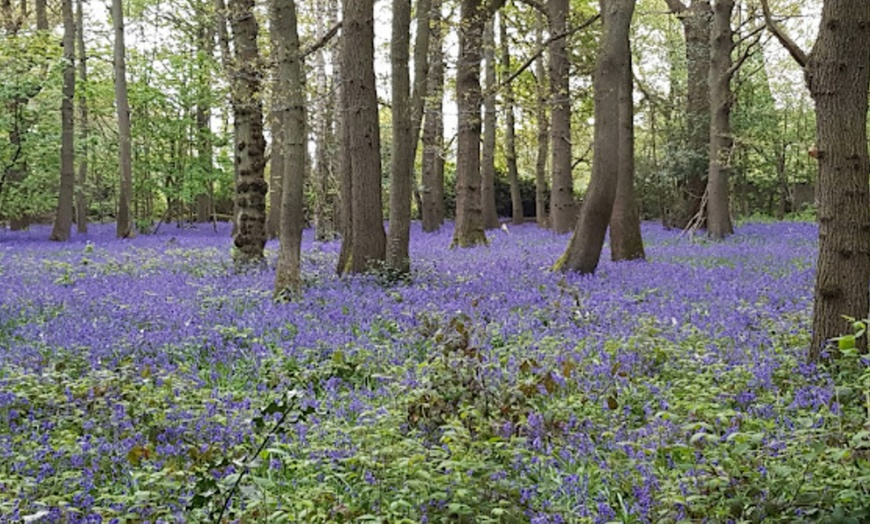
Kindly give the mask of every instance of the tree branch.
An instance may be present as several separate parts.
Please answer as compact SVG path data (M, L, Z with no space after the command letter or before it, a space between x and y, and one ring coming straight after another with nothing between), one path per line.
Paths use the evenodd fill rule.
M544 4L536 0L518 0L519 2L527 5L537 10L543 14L547 17L549 17L547 8Z
M300 54L300 60L304 60L308 57L322 48L338 33L342 26L342 21L339 21L331 28L317 41L310 46Z
M588 27L600 19L600 15L597 15L585 21L579 25L564 32L551 37L541 44L540 48L534 53L515 71L488 91L488 94L499 91L505 86L514 80L534 63L535 60L545 52L550 43L566 38Z
M808 60L808 56L788 35L783 32L773 20L770 10L768 0L761 0L761 3L766 26L771 32L780 42L802 68L806 67Z
M678 15L686 11L689 8L679 0L665 0L669 8L672 13Z

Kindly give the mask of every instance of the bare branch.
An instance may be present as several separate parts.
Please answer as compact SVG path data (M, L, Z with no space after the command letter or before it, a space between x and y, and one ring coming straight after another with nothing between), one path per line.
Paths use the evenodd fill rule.
M678 15L686 11L689 7L683 4L681 0L665 0L671 12Z
M790 53L793 58L802 68L806 67L808 60L807 54L786 34L779 27L773 20L770 10L768 0L761 0L762 7L766 26L786 49Z
M533 64L535 60L545 52L550 43L566 38L588 27L600 19L600 14L595 16L572 28L562 33L552 36L547 40L515 71L502 81L493 87L489 92L497 92L517 78L521 74Z
M536 0L518 0L518 1L531 7L537 10L543 14L547 17L549 17L547 8L544 4Z
M331 28L317 41L310 46L300 54L300 59L304 60L308 57L322 48L336 35L342 26L342 22L339 21Z

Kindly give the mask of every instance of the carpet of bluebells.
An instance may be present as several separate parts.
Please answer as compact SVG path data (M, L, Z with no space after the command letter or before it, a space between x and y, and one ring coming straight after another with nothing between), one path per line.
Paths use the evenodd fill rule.
M239 275L232 269L228 227L164 228L157 234L119 242L111 225L98 225L66 244L50 243L44 226L20 233L0 230L0 522L409 522L541 523L598 522L869 522L870 514L870 377L867 360L853 353L821 365L806 364L817 233L812 223L745 224L723 244L685 238L650 223L643 227L649 262L603 263L595 277L550 272L569 239L529 225L491 232L489 247L450 251L451 228L435 234L412 233L412 278L398 281L383 273L340 279L333 274L340 243L303 242L305 295L283 304L271 300L276 245L268 244L269 268Z

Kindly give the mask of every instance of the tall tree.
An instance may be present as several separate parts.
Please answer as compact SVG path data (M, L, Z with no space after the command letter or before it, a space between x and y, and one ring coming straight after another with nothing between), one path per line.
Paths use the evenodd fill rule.
M76 225L78 233L88 233L88 195L87 188L89 147L88 143L89 127L89 115L88 100L86 89L79 89L78 94L79 124L79 135L80 151L75 196ZM84 25L83 0L76 0L76 19L75 26L78 61L78 73L80 85L87 85L87 55L84 38Z
M69 240L73 214L73 206L75 178L74 123L75 73L76 68L75 53L75 22L74 18L72 0L63 0L61 4L63 23L63 82L61 108L61 157L60 180L58 203L53 229L49 238L56 241L65 241Z
M624 47L620 50L621 54L627 57L627 62L622 65L619 93L618 129L619 133L618 141L619 145L618 157L617 186L610 222L611 256L613 261L643 259L645 255L640 225L640 220L635 188L634 94L633 89L632 57L629 39L625 38L621 43Z
M457 122L458 132L457 139L456 222L452 246L471 247L487 243L482 207L480 157L481 120L480 115L482 97L480 81L481 55L484 28L487 21L504 2L504 0L491 0L485 3L481 0L460 0L459 57L457 66L456 89L458 116Z
M569 0L549 0L547 5L551 39L549 45L549 70L551 117L550 135L552 183L550 203L551 209L551 227L557 233L564 233L570 231L576 220L576 212L573 189L571 128L570 124L571 112L569 73L569 64L567 38L552 38L566 32L570 6Z
M114 30L114 78L119 140L119 154L120 188L118 199L118 213L116 221L116 234L118 238L132 238L135 234L131 210L131 203L133 196L131 131L126 72L126 57L124 17L122 0L112 0L112 15Z
M804 70L806 82L816 106L816 122L818 173L817 191L819 231L819 250L814 300L812 342L809 354L810 360L817 360L831 339L840 335L849 328L843 317L866 318L870 305L867 289L870 276L870 171L867 137L868 92L870 81L870 12L866 0L825 0L817 38L810 54L806 53L773 22L767 0L763 0L762 4L768 26Z
M235 262L241 266L261 263L266 240L265 221L265 202L268 186L264 178L265 156L265 140L263 134L263 113L261 97L262 67L258 44L259 26L254 13L254 0L230 0L227 5L235 52L232 68L231 102L234 118L236 182L236 231L234 236Z
M315 78L315 91L314 112L320 116L312 125L314 133L315 148L312 184L314 188L313 223L316 241L327 241L335 239L337 211L336 206L335 181L337 149L335 129L336 105L338 97L333 92L338 89L334 77L327 72L327 53L334 55L332 60L333 72L338 69L336 46L331 46L328 51L325 46L314 55L313 73ZM327 13L328 26L334 27L338 14L335 0L318 2L318 11ZM322 34L321 40L325 38L327 34Z
M709 0L685 0L691 3L686 4L681 0L666 0L669 8L681 21L685 38L687 67L686 120L686 150L688 161L685 167L686 172L678 181L679 196L675 211L669 222L674 227L685 227L701 210L702 197L705 190L705 178L709 163L710 125L710 102L709 79L711 51L711 43L712 11Z
M344 135L350 179L350 238L343 238L343 243L350 242L350 249L342 272L361 273L370 268L372 264L386 259L386 235L384 229L380 179L381 175L379 120L374 67L374 0L343 0L343 15L342 70L344 86L343 92L346 115Z
M430 32L429 55L429 72L426 83L423 131L422 136L423 149L422 158L422 171L421 210L423 231L428 232L436 231L442 224L444 219L443 134L443 97L444 69L442 43L443 37L442 27L441 0L431 0L429 23Z
M537 81L537 105L536 110L537 132L537 154L535 167L536 195L535 201L536 205L536 222L539 227L548 227L549 219L546 206L547 184L547 157L549 150L549 122L547 110L547 86L545 74L546 66L543 53L535 60L535 74ZM537 18L536 31L536 43L539 48L544 45L543 30L545 23L545 17L540 13Z
M276 271L275 296L286 292L297 293L301 290L301 247L303 226L304 182L305 164L307 160L306 147L307 143L306 130L304 85L297 24L296 5L294 0L272 0L271 4L274 34L276 72L277 78L275 104L276 118L282 119L282 134L274 139L280 146L273 149L273 155L277 153L284 156L281 163L283 167L280 206L280 246Z
M481 173L481 198L484 226L487 230L499 227L499 219L496 207L495 182L495 159L497 118L496 109L496 75L495 54L494 19L490 18L485 25L483 38L484 86L485 93L483 101L484 111L482 132Z
M281 69L277 55L276 49L282 46L282 40L287 37L280 32L287 29L279 26L279 17L276 11L278 7L273 4L271 8L273 12L270 22L269 39L273 55L272 59L275 66L272 71L271 108L268 119L272 141L271 153L269 161L269 208L266 220L266 234L268 238L275 238L279 236L280 218L282 210L281 201L283 193L282 188L282 179L284 172L284 162L288 155L280 149L285 145L282 139L284 135L283 126L285 122L283 105L286 101L287 92L280 92L287 87L285 78L282 86Z
M734 47L731 20L735 4L734 0L714 0L711 43L711 59L709 77L711 115L710 126L709 165L707 183L707 225L708 235L714 239L722 239L734 232L731 220L729 187L730 159L733 143L731 128L731 111L733 100L730 84L736 65L731 58Z
M507 82L504 87L505 135L505 156L507 167L512 207L512 224L519 225L524 222L524 214L522 198L520 188L517 161L514 108L515 102L512 82ZM506 72L511 70L510 40L508 34L506 18L500 15L500 43L502 54L502 71Z
M214 217L214 207L213 196L214 190L212 178L213 166L213 145L211 129L212 101L212 88L210 83L212 62L214 53L215 28L213 23L200 23L197 40L198 49L197 84L198 91L196 106L196 137L197 159L201 180L196 197L196 222L206 222Z
M603 19L603 34L600 41L594 79L594 134L592 176L574 232L565 253L557 264L558 269L588 274L594 272L598 264L606 233L612 214L614 200L617 191L620 153L620 87L624 80L625 70L630 64L629 30L636 0L599 0Z

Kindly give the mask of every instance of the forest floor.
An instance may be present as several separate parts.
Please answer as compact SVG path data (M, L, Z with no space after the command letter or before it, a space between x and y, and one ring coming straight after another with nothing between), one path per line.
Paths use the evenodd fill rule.
M206 522L222 517L227 522L754 522L869 522L870 510L870 362L855 355L819 366L806 364L817 230L811 223L744 224L728 242L693 241L649 223L643 228L649 262L603 263L595 277L582 277L549 271L569 240L529 225L490 232L490 247L450 251L451 228L429 235L413 230L411 281L394 283L379 275L340 279L333 275L339 243L314 243L308 230L303 244L305 295L290 303L271 302L276 244L267 246L271 268L244 275L232 273L229 230L163 228L159 234L118 242L110 225L98 225L66 244L50 243L46 227L18 234L0 230L0 522Z

